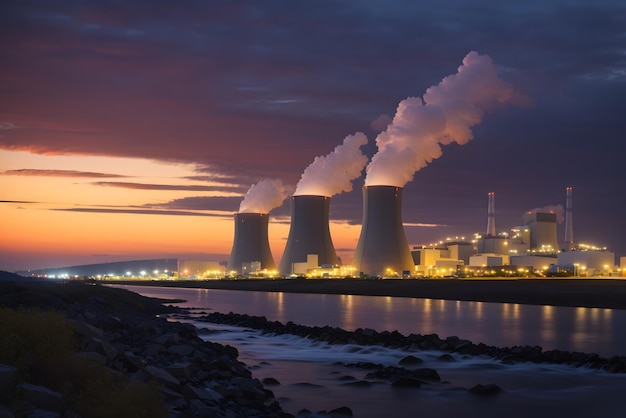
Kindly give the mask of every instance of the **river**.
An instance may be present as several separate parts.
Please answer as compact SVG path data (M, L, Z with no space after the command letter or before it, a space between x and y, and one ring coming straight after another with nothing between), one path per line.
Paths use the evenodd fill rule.
M362 388L346 385L347 379L364 379L365 372L340 366L335 363L364 361L394 365L408 352L380 347L330 346L291 336L268 336L253 330L196 322L196 326L206 331L205 339L237 347L242 361L249 365L256 378L275 377L282 384L271 388L288 412L295 414L301 409L318 410L348 405L358 417L387 416L391 410L397 418L410 416L439 417L462 413L469 416L504 414L508 417L552 417L558 414L579 417L602 415L606 417L623 416L621 397L626 389L626 374L614 375L595 370L577 369L567 366L525 364L505 365L490 359L455 356L455 363L438 361L439 352L410 352L426 362L422 366L435 368L445 382L417 390L397 390L383 384ZM436 333L441 337L456 335L461 338L496 346L541 345L545 350L556 349L597 353L606 357L626 354L626 310L579 308L348 295L290 294L286 293L124 286L130 290L152 297L186 300L178 306L225 313L232 312L266 317L271 320L314 326L330 325L349 330L360 328L427 334ZM466 389L478 384L496 383L505 390L494 399L477 399L467 393Z

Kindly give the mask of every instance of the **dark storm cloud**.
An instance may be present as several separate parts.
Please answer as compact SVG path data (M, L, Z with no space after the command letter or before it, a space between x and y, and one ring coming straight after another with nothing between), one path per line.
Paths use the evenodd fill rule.
M458 68L463 57L472 50L491 56L502 77L535 99L533 108L510 109L488 117L474 131L476 139L462 148L445 147L442 158L422 170L405 189L404 222L445 224L454 229L483 231L486 192L496 191L498 226L514 226L525 208L557 203L566 186L574 186L576 233L626 250L618 232L624 226L621 210L626 204L616 181L616 167L623 165L626 97L626 4L622 1L552 1L504 2L328 1L215 2L189 1L179 8L166 1L135 1L125 2L21 1L2 5L0 46L4 53L0 74L0 148L52 154L89 154L136 157L197 163L243 180L234 182L246 187L263 178L277 178L293 186L313 157L325 154L348 135L361 130L372 139L401 99L420 95ZM361 213L360 193L350 193L332 209L338 217L359 224ZM288 204L271 213L288 215ZM205 201L218 211L223 201Z

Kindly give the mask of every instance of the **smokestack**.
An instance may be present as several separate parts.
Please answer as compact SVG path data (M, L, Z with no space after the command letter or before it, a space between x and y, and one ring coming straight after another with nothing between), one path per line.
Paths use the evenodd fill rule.
M354 256L353 264L357 271L372 275L386 275L393 271L400 274L405 271L413 272L415 266L409 248L402 223L401 209L403 188L394 186L378 186L364 186L363 191L363 216L361 233Z
M572 217L573 213L572 198L572 187L566 187L566 203L565 226L564 251L569 251L574 248L573 231L573 222Z
M488 195L488 214L487 233L487 237L496 236L495 219L495 194L491 191Z
M260 269L275 270L276 266L273 258L271 252L268 239L268 228L269 214L261 213L237 213L234 215L235 225L235 230L233 246L227 265L227 271L236 271L238 274L242 274L242 265L246 263L260 262Z
M290 230L285 249L279 265L280 275L287 276L293 273L293 263L306 262L309 254L318 255L318 265L335 265L340 264L331 239L329 225L329 209L330 197L314 195L298 195L292 197L292 209Z

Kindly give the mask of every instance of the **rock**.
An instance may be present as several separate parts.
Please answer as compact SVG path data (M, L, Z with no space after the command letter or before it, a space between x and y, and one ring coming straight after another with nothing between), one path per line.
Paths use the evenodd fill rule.
M407 355L399 361L400 366L401 365L414 365L423 363L423 360L419 358L412 355Z
M93 351L85 351L83 352L79 352L75 354L79 356L85 358L105 364L107 360L107 358L103 355L97 352Z
M21 383L17 388L23 400L36 407L48 411L60 413L63 409L63 400L62 395L58 392L56 392L42 386L33 385L28 383Z
M106 356L108 360L112 362L118 355L118 351L109 343L107 341L101 340L96 340L99 344L98 350L97 351Z
M28 418L60 418L62 414L55 412L49 411L37 408L33 408L29 413Z
M145 354L149 357L153 357L158 356L159 353L163 347L161 344L148 344L145 350Z
M172 333L167 333L169 334L164 334L157 337L153 340L156 343L162 345L169 346L174 344L178 344L180 339L178 334Z
M1 404L0 405L0 418L14 418L14 416L11 411Z
M170 374L169 372L162 368L151 365L145 367L145 371L152 377L159 382L167 386L171 387L176 388L180 385L180 381Z
M104 334L103 330L88 323L80 320L71 321L75 327L75 333L80 336L95 338L101 339Z
M366 328L362 330L362 335L368 337L369 337L373 336L376 332L375 330L368 328Z
M345 386L360 387L364 388L373 386L372 385L372 383L366 380L354 380L356 381L352 381L345 383L342 384Z
M353 412L350 408L343 406L345 407L341 407L328 411L328 412L332 417L336 417L353 416Z
M177 355L186 357L192 354L194 350L194 346L187 344L176 344L178 345L173 345L168 348L167 350L169 353Z
M429 368L422 368L420 369L412 370L410 374L412 376L411 377L435 381L441 381L440 377L438 373L435 369Z
M0 401L7 400L14 388L16 382L17 376L17 370L14 366L0 364Z
M276 379L271 377L267 377L262 380L262 384L268 386L273 386L280 385L280 382Z
M391 385L393 387L399 388L401 387L414 388L419 388L421 387L421 383L418 379L410 377L400 377L393 381Z
M455 362L456 360L452 355L445 353L447 354L443 354L438 357L437 358L438 361L445 362Z
M188 362L180 362L166 367L166 370L173 376L177 378L182 378L188 380L193 376L196 370L196 366L192 363Z
M124 354L124 359L131 363L132 365L138 369L142 368L146 365L145 360L134 354L133 352L129 351L125 351Z
M217 392L211 389L207 388L199 387L191 385L186 385L182 387L183 394L188 398L199 399L203 401L218 401L224 397Z
M479 384L469 389L469 392L474 395L483 396L492 396L496 395L502 391L502 390L498 385L494 384L487 384L485 385Z

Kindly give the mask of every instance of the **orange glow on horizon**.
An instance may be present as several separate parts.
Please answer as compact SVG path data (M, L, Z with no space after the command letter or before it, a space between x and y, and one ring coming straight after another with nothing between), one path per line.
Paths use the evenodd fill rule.
M152 161L101 157L53 156L34 155L22 152L0 151L1 166L0 173L4 201L0 206L4 238L0 243L0 269L11 271L146 258L174 258L186 254L211 254L212 261L226 261L232 248L234 235L233 213L198 209L185 216L186 209L179 210L160 206L173 200L202 195L229 196L223 192L214 193L179 190L153 190L100 186L99 181L117 181L144 184L166 184L174 185L197 184L191 177L198 174L192 166ZM338 255L344 264L350 263L360 232L360 226L330 220L331 236ZM279 219L270 214L268 233L272 254L277 264L282 256L290 227L289 218ZM99 174L110 175L112 178L99 178ZM74 261L50 262L57 259ZM146 213L153 210L163 214ZM177 213L169 215L168 209Z

